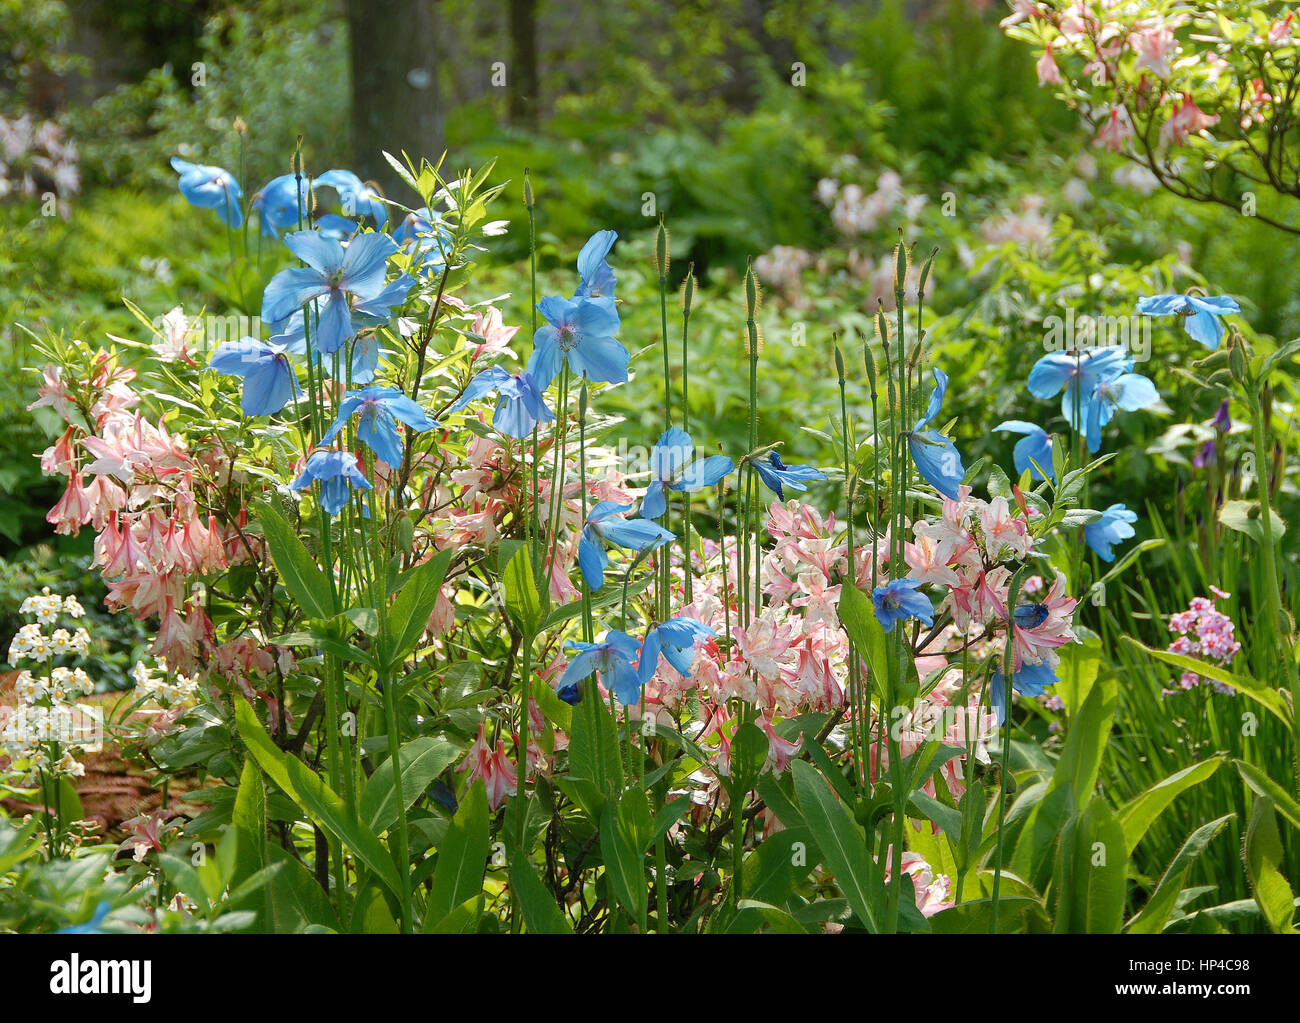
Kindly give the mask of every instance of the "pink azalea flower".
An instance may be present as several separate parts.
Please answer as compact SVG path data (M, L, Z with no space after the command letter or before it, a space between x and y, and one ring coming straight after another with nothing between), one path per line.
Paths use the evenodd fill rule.
M514 796L517 792L517 774L506 753L504 743L499 737L494 750L490 748L486 737L485 724L481 723L477 737L457 771L469 770L469 781L482 780L487 791L490 809L494 812L498 810L508 796Z

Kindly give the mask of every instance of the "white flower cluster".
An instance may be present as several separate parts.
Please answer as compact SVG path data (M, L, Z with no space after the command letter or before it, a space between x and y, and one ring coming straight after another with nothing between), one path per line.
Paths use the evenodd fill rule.
M151 710L167 712L190 708L197 704L199 687L197 679L176 672L169 677L166 662L161 658L157 658L158 668L151 669L139 660L131 673L136 684L135 693L145 699L146 704L142 709L147 712Z
M36 122L29 113L15 119L0 118L0 201L11 194L31 198L52 190L57 196L60 214L67 216L67 199L80 191L80 182L77 151L74 143L65 140L58 125L49 121Z
M10 643L8 659L15 666L28 661L43 667L38 672L25 668L19 671L14 690L20 702L16 708L0 708L0 753L6 754L25 775L25 784L34 784L40 773L83 776L86 768L75 758L74 749L95 744L100 740L99 720L74 705L77 698L93 694L96 684L83 668L53 664L57 658L75 655L84 657L89 653L90 634L81 626L70 629L58 626L61 614L79 620L86 612L75 596L62 597L46 588L39 594L24 599L19 611L38 620L21 627Z

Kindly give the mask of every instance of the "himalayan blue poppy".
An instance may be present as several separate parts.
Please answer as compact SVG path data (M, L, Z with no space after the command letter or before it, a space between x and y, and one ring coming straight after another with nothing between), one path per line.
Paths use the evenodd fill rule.
M345 248L340 242L310 230L285 235L285 244L308 266L282 270L273 277L264 292L262 320L273 323L286 320L294 310L315 299L324 299L318 309L319 327L312 340L320 352L331 355L356 333L349 295L363 302L375 298L384 292L387 258L398 250L396 243L386 235L379 233L364 234L353 239Z
M248 416L272 415L280 411L301 393L294 370L288 358L288 350L283 345L246 338L239 341L222 343L213 353L209 360L209 367L223 373L243 378L244 382L241 398L241 410Z
M351 218L370 217L380 230L387 224L387 208L376 190L363 182L351 171L333 168L312 181L313 192L320 187L332 188L337 193L345 216Z
M286 174L274 178L252 197L251 208L258 212L263 236L279 239L281 231L298 227L308 214L308 185L294 174Z
M578 257L577 266L581 282L575 293L574 298L604 298L613 299L616 281L614 271L607 261L607 256L618 236L614 230L603 230L595 233L584 245Z
M605 686L626 707L639 701L643 682L633 664L640 650L640 645L635 638L620 630L609 630L599 644L572 640L565 644L567 649L578 651L570 660L556 686L558 694L570 693L566 702L576 702L577 683L597 672Z
M399 420L414 432L424 432L439 425L421 406L395 388L371 386L348 393L340 404L336 420L321 440L322 445L331 443L352 416L361 413L356 432L357 440L365 444L383 461L391 466L399 466L403 459L402 439L396 425Z
M549 296L539 301L537 308L546 321L534 335L536 379L553 380L566 360L572 373L579 378L585 375L589 380L613 383L627 382L629 353L615 337L621 324L612 299L568 298Z
M180 175L178 183L179 191L191 204L199 208L215 210L222 222L233 228L239 228L243 224L242 192L238 183L229 172L219 167L193 164L174 156L170 164Z
M750 460L750 464L758 474L761 481L781 499L785 500L784 488L789 487L792 491L805 492L809 481L823 481L828 479L821 470L810 466L789 466L784 463L777 451L771 450L766 461L758 459Z
M1021 669L1014 672L1012 678L1012 689L1023 695L1036 697L1042 694L1047 686L1053 685L1058 681L1054 669L1045 662L1036 664L1023 663ZM999 726L1006 720L1006 693L1005 676L999 667L994 673L990 682L990 701L996 713Z
M611 501L602 501L591 509L580 537L578 555L581 572L591 590L599 590L603 585L605 572L609 564L607 546L613 545L640 553L649 550L673 539L675 535L646 518L627 518L625 513L631 510L632 505L624 505Z
M554 415L545 403L543 391L527 370L513 375L500 366L493 366L477 374L470 382L461 396L450 408L450 412L458 412L467 406L469 402L495 391L499 397L493 417L493 427L504 435L519 439L528 435L538 423L553 421Z
M926 412L906 435L910 454L918 473L940 493L953 500L959 500L959 487L965 474L960 454L952 440L935 430L925 429L940 412L949 379L943 371L934 368L933 375L936 385L929 398Z
M358 465L354 452L329 449L320 449L313 452L307 460L303 473L290 484L290 488L299 491L310 487L313 482L321 483L320 505L329 515L336 516L349 501L351 487L366 491L374 489Z
M933 626L933 606L928 596L918 591L923 582L913 579L905 578L891 581L885 585L876 587L872 592L876 617L882 625L885 633L890 633L897 621L915 617L928 626Z
M682 677L690 677L695 646L698 641L715 637L715 632L706 625L684 616L667 619L651 628L647 634L638 666L638 673L643 683L653 676L658 666L660 654Z
M665 490L680 492L694 492L709 486L714 486L733 471L734 463L730 458L718 455L692 461L694 446L689 434L675 426L664 432L654 446L650 458L651 479L641 503L639 514L646 518L659 518L667 509Z
M1178 315L1182 317L1185 332L1199 343L1211 350L1216 350L1220 344L1225 330L1218 318L1223 315L1240 312L1240 307L1236 300L1226 296L1200 296L1184 294L1163 294L1140 298L1136 306L1138 314L1148 316Z
M1114 560L1113 546L1135 535L1133 524L1138 520L1137 513L1127 510L1125 504L1113 504L1103 512L1100 519L1085 526L1085 540L1088 545L1103 561L1110 562Z
M1033 481L1040 481L1045 478L1039 467L1047 474L1046 478L1055 481L1052 457L1053 450L1051 436L1035 424L1023 421L1012 420L1004 422L993 428L994 432L1005 431L1026 435L1017 442L1013 450L1014 465L1018 476L1029 470Z

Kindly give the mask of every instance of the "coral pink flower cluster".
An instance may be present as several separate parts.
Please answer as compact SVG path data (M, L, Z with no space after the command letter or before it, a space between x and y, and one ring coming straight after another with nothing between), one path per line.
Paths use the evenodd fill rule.
M1229 598L1230 594L1211 586L1212 598L1200 597L1192 599L1188 610L1170 615L1169 628L1180 635L1167 647L1170 652L1196 658L1221 666L1229 666L1242 646L1235 638L1235 627L1231 619L1215 607L1215 600ZM1230 695L1234 692L1230 687L1190 671L1182 672L1176 687L1162 690L1162 696L1193 689L1200 685L1212 685L1217 692Z
M221 649L215 643L213 626L192 587L196 579L251 559L258 554L257 540L243 536L244 510L230 524L219 523L214 496L221 483L230 481L232 469L214 445L200 457L191 456L184 439L171 433L163 422L151 422L138 412L139 396L132 386L136 372L118 365L114 356L102 351L94 355L84 376L70 379L67 367L47 366L37 400L29 408L50 407L69 424L59 440L40 456L43 470L68 477L65 492L46 517L58 533L75 534L84 526L95 528L94 559L108 586L107 606L145 618L156 616L160 626L151 652L187 675L211 659L220 669ZM249 671L239 671L236 678L247 682Z
M1116 153L1124 150L1136 135L1132 119L1137 111L1160 111L1159 139L1163 147L1175 147L1218 123L1220 116L1201 110L1189 87L1216 87L1228 62L1210 49L1189 56L1178 34L1190 22L1185 12L1156 12L1153 5L1121 5L1110 0L1083 0L1062 7L1025 0L1016 0L1014 13L1002 24L1029 23L1037 28L1044 51L1036 66L1040 85L1063 85L1065 81L1058 55L1067 52L1083 60L1076 82L1109 87L1105 106L1101 107L1095 144ZM1240 106L1242 129L1264 122L1264 112L1275 101L1258 77L1243 86ZM1263 49L1290 45L1293 15L1274 22L1251 42ZM1185 34L1188 43L1205 45L1206 37Z

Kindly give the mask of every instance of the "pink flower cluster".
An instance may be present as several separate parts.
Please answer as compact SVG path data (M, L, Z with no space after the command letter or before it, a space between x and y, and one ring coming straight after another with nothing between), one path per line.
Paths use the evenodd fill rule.
M1215 600L1229 598L1230 594L1211 586L1212 598L1198 597L1191 601L1188 610L1171 614L1168 627L1180 635L1168 646L1169 652L1197 658L1223 666L1229 665L1242 646L1234 637L1235 626L1230 618L1215 608ZM1200 685L1212 685L1216 691L1228 695L1234 693L1230 687L1190 671L1182 672L1176 687L1161 690L1163 696L1193 689Z
M214 445L198 458L190 454L183 438L172 434L163 422L151 422L138 412L139 396L132 386L136 371L118 365L114 356L102 351L94 355L83 378L68 378L66 367L47 366L37 400L29 408L50 407L69 424L60 439L40 456L43 470L68 477L65 492L46 517L58 533L74 534L87 524L96 530L94 561L108 585L108 607L128 610L140 619L157 616L161 624L151 652L187 675L219 653L212 624L191 587L198 576L215 574L258 555L257 541L241 534L246 512L222 526L212 506L222 475L228 483L232 469Z

